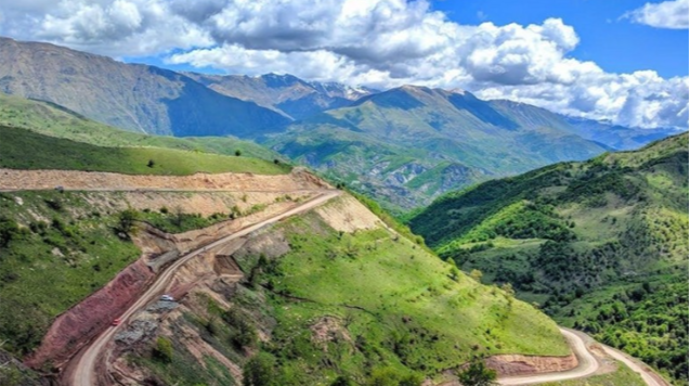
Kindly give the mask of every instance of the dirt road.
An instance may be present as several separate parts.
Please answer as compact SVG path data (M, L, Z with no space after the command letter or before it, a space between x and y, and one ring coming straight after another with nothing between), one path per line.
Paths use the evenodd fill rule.
M602 347L606 353L606 354L623 363L635 372L639 374L648 386L671 386L663 378L651 370L648 366L624 353L608 346L602 345Z
M497 383L507 386L541 384L540 383L563 381L571 379L582 378L592 375L599 369L600 363L589 350L583 337L586 334L563 328L560 328L561 333L565 336L568 342L578 359L579 365L574 369L562 372L499 378ZM640 362L617 350L601 344L606 354L621 362L640 375L644 381L649 386L669 386L669 384L645 365Z
M599 364L595 357L591 354L582 338L576 334L568 330L561 328L560 331L566 338L571 348L578 359L579 363L577 367L571 370L561 372L500 378L498 380L498 384L508 386L535 384L548 382L552 382L565 380L585 377L590 375L597 371Z
M206 245L191 252L182 257L164 271L145 293L121 316L122 325L126 324L126 320L138 310L161 295L173 277L177 269L196 256L210 249L251 233L265 226L314 208L340 195L341 191L324 191L322 194L303 204L274 217L260 222ZM97 362L103 353L103 350L118 330L120 326L114 326L109 328L91 343L79 358L74 370L71 382L71 386L92 386L97 385L97 378L95 372Z

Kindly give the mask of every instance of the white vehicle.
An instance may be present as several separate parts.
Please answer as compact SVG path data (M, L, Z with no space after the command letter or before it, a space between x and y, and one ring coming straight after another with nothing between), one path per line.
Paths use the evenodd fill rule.
M161 296L160 300L165 301L174 301L174 298L171 296L166 294Z

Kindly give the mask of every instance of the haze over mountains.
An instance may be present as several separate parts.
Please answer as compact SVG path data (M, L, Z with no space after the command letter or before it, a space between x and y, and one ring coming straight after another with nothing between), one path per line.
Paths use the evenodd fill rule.
M643 130L608 126L600 122L565 117L534 106L506 101L483 101L466 92L406 86L381 92L365 88L355 88L335 83L308 82L290 75L270 74L258 77L211 75L175 72L146 65L121 63L106 57L84 53L44 43L19 42L0 37L0 91L28 98L48 101L65 107L89 118L121 128L151 134L182 136L232 136L254 140L387 203L390 208L411 208L426 204L439 195L486 179L519 173L555 162L586 159L611 149L631 149L676 132L672 129Z

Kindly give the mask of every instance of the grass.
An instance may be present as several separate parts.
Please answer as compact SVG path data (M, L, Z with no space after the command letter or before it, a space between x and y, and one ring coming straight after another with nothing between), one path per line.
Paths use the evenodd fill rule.
M620 362L616 362L617 367L615 371L610 373L597 375L581 379L544 383L540 385L544 386L645 386L646 384L637 373L633 372L630 368Z
M215 153L223 155L234 155L237 150L247 157L264 159L272 162L275 159L286 160L277 153L254 143L229 137L190 137L180 138L149 135L123 130L90 120L81 115L54 104L47 102L26 99L0 93L0 126L18 127L28 129L44 135L105 147L156 147L198 152Z
M123 147L109 148L42 135L30 130L0 126L0 167L15 169L51 169L114 172L128 174L169 175L190 175L198 172L215 173L232 172L239 173L246 172L269 175L284 174L290 172L290 167L284 164L278 164L254 158L230 156L151 147Z
M332 380L336 373L345 373L357 379L365 377L367 370L378 366L393 366L401 374L415 372L432 376L466 361L476 354L518 353L529 355L567 355L569 351L555 324L531 306L511 298L501 290L481 285L463 274L452 280L452 268L408 239L394 236L383 229L346 234L335 232L313 215L292 219L282 226L291 246L291 252L265 267L259 282L276 295L270 298L277 324L270 350L286 366L301 374L315 374ZM324 350L311 343L309 328L320 319L329 315L341 321L351 340L343 338ZM324 361L338 363L338 370L321 366ZM308 378L312 382L320 378Z
M104 285L126 266L137 258L141 252L130 242L119 239L112 230L117 221L115 214L91 212L89 203L81 198L77 193L48 192L20 192L0 196L0 211L2 215L31 226L17 229L9 241L0 246L0 321L0 338L4 343L3 348L21 357L36 347L47 330L53 318ZM72 211L79 208L90 215L75 217ZM15 198L23 200L23 206L16 205ZM36 215L46 219L42 222L32 218Z

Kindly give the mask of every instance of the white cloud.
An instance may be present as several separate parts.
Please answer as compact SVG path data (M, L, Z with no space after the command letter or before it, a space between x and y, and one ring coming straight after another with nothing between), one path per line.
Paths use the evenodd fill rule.
M690 11L689 0L672 0L659 3L647 3L642 7L625 14L623 18L629 18L634 22L659 28L678 29L688 29L689 23L689 17Z
M488 22L477 25L461 25L451 21L441 12L433 11L426 0L204 0L62 0L56 6L42 0L26 0L23 7L0 5L0 13L8 21L0 25L0 33L19 38L46 40L80 49L121 57L161 55L170 63L215 68L238 74L289 73L309 80L332 81L383 88L412 84L434 87L467 89L484 98L504 98L538 105L558 112L642 127L665 126L686 127L688 122L688 77L663 79L652 71L641 71L630 74L607 73L594 62L578 60L569 56L579 43L577 32L560 19L550 18L539 24L498 26Z

